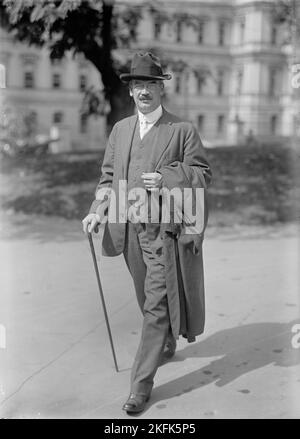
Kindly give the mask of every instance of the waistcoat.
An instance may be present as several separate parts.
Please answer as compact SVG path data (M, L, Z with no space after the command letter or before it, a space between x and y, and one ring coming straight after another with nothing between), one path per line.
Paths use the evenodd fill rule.
M134 135L132 141L129 163L128 170L128 190L129 190L135 187L140 187L144 188L144 184L141 178L141 174L147 170L147 166L149 163L151 153L156 142L157 136L158 128L155 124L145 135L141 141L139 130L139 123L137 123L135 129Z

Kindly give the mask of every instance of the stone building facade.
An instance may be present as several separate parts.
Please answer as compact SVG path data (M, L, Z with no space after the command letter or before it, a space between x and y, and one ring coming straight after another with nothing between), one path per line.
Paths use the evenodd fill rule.
M102 86L99 74L92 64L88 62L82 57L73 58L70 52L60 61L51 62L47 49L41 49L23 44L13 42L12 37L0 28L0 68L1 84L0 95L2 110L2 118L13 116L17 119L17 124L21 125L21 120L28 115L35 122L37 134L41 136L49 136L60 139L52 144L53 152L76 150L93 149L105 144L105 121L103 117L92 117L86 118L82 116L80 111L86 87L94 86L96 90Z
M234 144L252 139L269 142L292 137L297 131L297 116L299 112L299 95L295 100L295 91L292 87L292 68L296 49L284 43L286 35L283 29L274 23L272 12L274 1L248 0L226 0L222 1L204 0L198 1L194 0L176 1L155 2L156 8L148 9L140 26L140 30L137 47L157 47L163 58L171 59L167 69L174 75L171 83L167 85L167 106L175 112L192 121L198 128L207 144ZM165 15L156 13L155 9L164 11Z
M120 49L129 58L135 50L156 50L165 62L165 67L173 76L171 81L166 81L165 105L171 111L191 121L197 126L206 146L235 144L256 140L264 142L280 141L297 135L297 119L299 115L299 98L292 87L293 47L283 44L286 36L281 28L274 23L272 13L273 0L168 0L146 3L136 0L126 2L142 9L143 18L139 24L137 38L130 49ZM79 111L86 85L94 85L96 89L102 86L99 74L91 64L82 58L73 59L69 53L61 62L51 63L46 49L38 49L20 44L13 44L9 35L0 29L0 80L5 81L5 87L1 91L2 100L6 98L22 111L31 111L36 119L41 132L58 129L65 141L57 147L64 150L97 148L105 142L105 124L103 117L83 119Z

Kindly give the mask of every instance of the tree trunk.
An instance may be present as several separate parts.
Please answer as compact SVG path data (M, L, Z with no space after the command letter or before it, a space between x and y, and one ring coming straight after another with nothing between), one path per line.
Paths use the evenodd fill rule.
M134 113L134 103L132 99L129 95L128 87L120 82L119 86L112 90L109 98L111 109L110 113L107 116L107 133L109 134L114 124L118 121L125 117L130 116Z
M112 47L112 24L113 10L114 6L112 2L107 2L103 1L103 26L102 30L103 50L103 68L101 73L106 92L106 97L109 101L111 109L110 113L107 116L107 134L109 134L114 124L121 119L132 114L133 110L133 106L129 95L128 88L123 84L113 68L113 63L111 51Z
M112 21L114 4L110 1L103 1L103 16L102 39L102 45L101 49L96 43L90 47L89 53L85 54L90 61L92 61L95 66L100 73L105 90L105 98L109 101L111 109L109 114L107 116L107 134L109 134L114 124L121 119L132 114L134 106L132 100L129 95L128 87L124 84L121 81L114 69L111 51L112 49Z

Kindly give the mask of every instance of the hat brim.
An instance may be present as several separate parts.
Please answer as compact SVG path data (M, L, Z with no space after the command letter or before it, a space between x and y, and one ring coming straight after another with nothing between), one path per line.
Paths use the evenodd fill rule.
M173 77L169 74L164 74L160 76L144 75L138 75L126 74L122 74L121 73L120 78L124 83L128 83L130 81L134 79L141 80L169 80Z

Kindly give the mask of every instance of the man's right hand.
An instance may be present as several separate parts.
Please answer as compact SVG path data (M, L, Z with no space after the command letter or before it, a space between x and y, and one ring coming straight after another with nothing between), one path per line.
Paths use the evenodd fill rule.
M95 213L90 213L82 220L83 228L84 233L92 233L94 230L97 234L99 224L101 224L101 220L99 215Z

